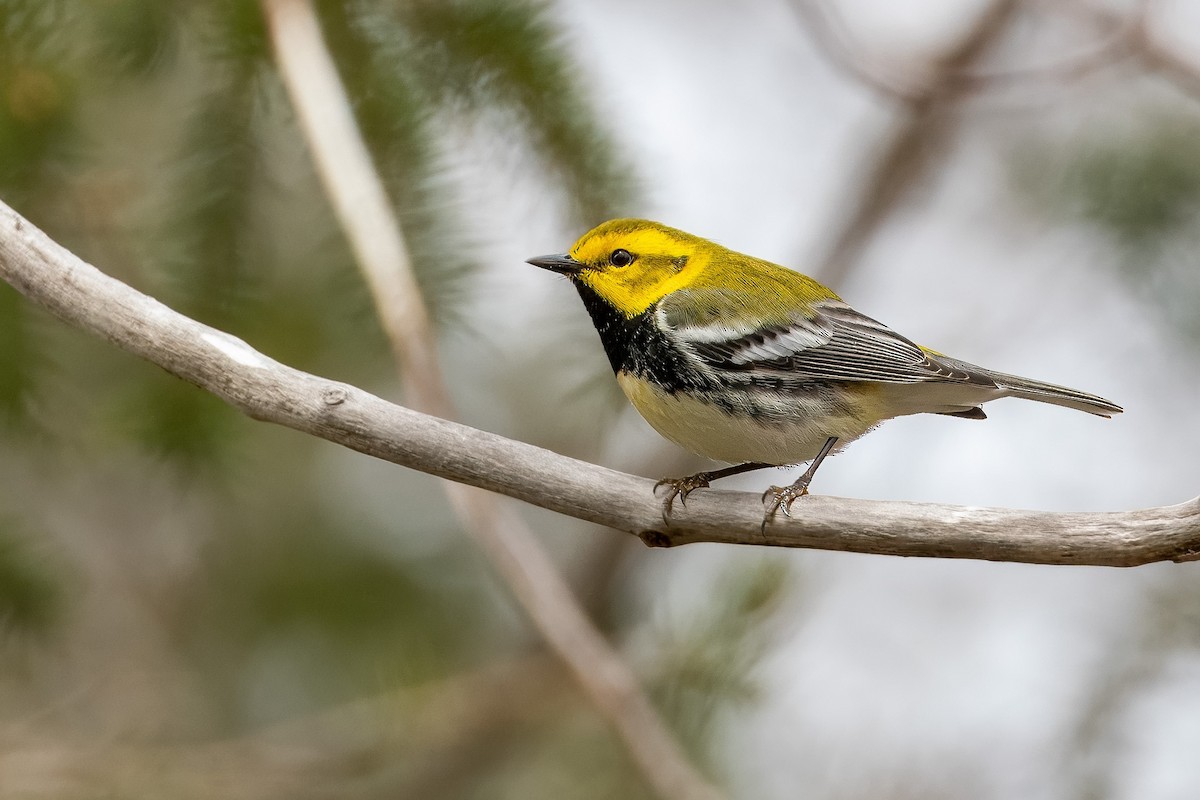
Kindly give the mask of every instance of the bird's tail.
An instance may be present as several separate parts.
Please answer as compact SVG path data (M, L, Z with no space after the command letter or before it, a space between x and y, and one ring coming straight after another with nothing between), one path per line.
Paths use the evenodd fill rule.
M1123 411L1122 407L1096 395L1065 387L1012 375L988 371L987 374L1006 395L1075 409L1107 418Z

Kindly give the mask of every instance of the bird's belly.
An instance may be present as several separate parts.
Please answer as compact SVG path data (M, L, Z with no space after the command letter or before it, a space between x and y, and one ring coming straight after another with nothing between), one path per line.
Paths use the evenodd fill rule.
M726 410L721 404L684 392L670 393L652 383L623 372L616 376L626 396L651 426L664 437L686 449L710 459L732 463L757 462L780 465L801 463L813 459L830 436L839 438L839 449L868 431L881 420L861 407L832 402L830 398L800 393L770 400L774 407L769 415Z

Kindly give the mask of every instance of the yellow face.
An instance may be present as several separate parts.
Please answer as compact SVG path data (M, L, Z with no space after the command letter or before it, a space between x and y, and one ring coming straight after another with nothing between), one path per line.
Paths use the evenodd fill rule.
M634 317L668 294L687 285L690 275L701 269L708 256L706 249L714 246L703 240L680 231L645 220L619 219L604 223L580 238L568 254L579 264L579 270L571 277L590 288L598 295L627 316Z

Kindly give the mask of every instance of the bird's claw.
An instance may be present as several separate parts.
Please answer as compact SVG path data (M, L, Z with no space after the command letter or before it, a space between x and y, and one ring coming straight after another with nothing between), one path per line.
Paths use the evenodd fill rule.
M658 489L663 486L669 487L663 501L663 520L667 521L675 499L679 498L680 504L686 506L686 499L689 494L699 488L706 488L710 487L709 476L705 473L699 473L694 475L678 478L665 478L658 481L653 488L654 493L657 494Z
M791 517L790 508L797 499L808 494L808 481L798 481L786 487L771 486L762 494L762 500L766 507L763 524L764 532L766 523L778 511L782 510L784 516Z

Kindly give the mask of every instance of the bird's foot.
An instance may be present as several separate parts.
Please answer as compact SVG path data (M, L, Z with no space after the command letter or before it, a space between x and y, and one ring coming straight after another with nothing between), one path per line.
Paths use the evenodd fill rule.
M776 512L781 510L785 516L791 517L790 508L797 499L808 494L809 479L805 475L799 480L787 487L771 486L762 494L762 500L766 507L764 518L764 529L767 520L773 517Z
M657 494L658 489L663 486L668 487L663 504L663 520L667 521L676 497L682 505L686 506L686 499L694 490L701 488L708 488L713 477L713 473L707 472L701 472L696 474L680 478L663 478L654 485L653 491Z

